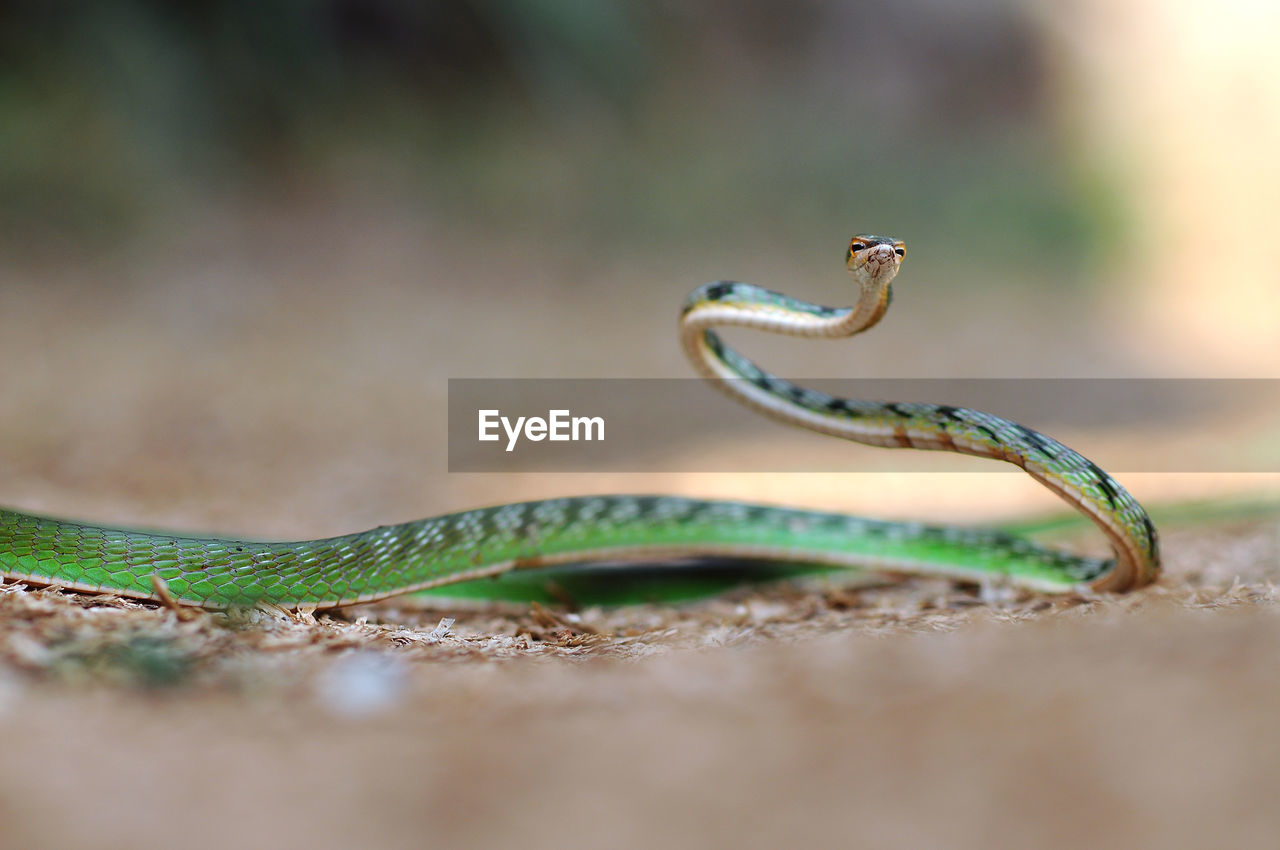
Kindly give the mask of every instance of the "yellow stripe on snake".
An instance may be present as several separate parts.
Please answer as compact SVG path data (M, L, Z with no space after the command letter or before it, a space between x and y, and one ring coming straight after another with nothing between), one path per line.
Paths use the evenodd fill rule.
M998 579L1050 593L1078 589L1121 592L1148 584L1160 574L1156 532L1146 512L1118 482L1089 460L1054 439L1006 419L970 409L937 404L879 402L837 398L773 376L722 342L714 327L736 326L806 337L846 337L875 326L889 307L892 283L906 254L902 241L863 234L851 239L845 262L859 292L853 308L823 307L745 283L721 281L702 286L687 297L680 321L680 340L695 366L707 379L746 405L782 422L873 446L949 451L1013 462L1095 523L1110 543L1113 559L1089 558L1055 550L994 530L877 521L846 515L736 502L665 496L616 495L549 499L468 510L328 539L293 542L255 542L147 533L101 527L0 510L0 571L7 578L35 584L217 608L267 604L289 608L332 608L528 567L609 560L655 561L692 556L743 558L838 565L895 573L938 575L968 580Z

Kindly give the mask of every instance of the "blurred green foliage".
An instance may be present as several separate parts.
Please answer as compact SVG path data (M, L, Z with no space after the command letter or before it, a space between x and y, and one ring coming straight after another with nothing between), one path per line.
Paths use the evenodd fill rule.
M475 0L444 3L271 0L202 0L181 4L136 0L94 3L0 2L0 107L5 117L5 149L25 155L23 163L8 162L5 177L58 177L26 170L42 161L65 160L75 150L88 162L117 160L136 174L210 173L264 162L272 169L292 160L317 130L349 126L371 104L392 104L399 110L427 110L440 120L473 101L523 99L527 102L577 88L618 108L634 91L645 62L641 28L620 2L572 5L540 0L508 4Z
M553 0L420 2L408 0L198 0L184 4L123 0L87 4L0 0L0 227L12 238L38 229L114 236L148 222L150 214L215 192L266 195L319 185L360 192L538 235L568 233L592 245L652 240L697 241L765 231L783 240L827 240L823 223L875 220L877 227L970 245L1024 246L1029 257L1086 257L1123 218L1105 183L1080 166L1047 126L1035 42L1016 14L1006 9L940 17L935 3L879 1L857 4L712 0L698 4L604 0L574 5Z

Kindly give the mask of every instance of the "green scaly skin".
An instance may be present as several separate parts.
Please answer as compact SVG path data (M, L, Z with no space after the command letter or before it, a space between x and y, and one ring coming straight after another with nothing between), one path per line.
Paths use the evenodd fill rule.
M841 514L804 511L726 501L623 495L542 500L466 511L324 540L274 543L188 538L94 527L7 511L0 512L1 562L6 573L87 591L107 591L140 598L156 598L153 576L163 581L174 600L216 608L268 603L284 607L334 607L524 567L615 558L652 560L671 556L734 555L809 563L855 564L905 572L930 572L972 579L995 575L1017 576L1030 585L1053 591L1092 580L1108 563L1051 551L999 532L875 521Z
M739 324L812 336L849 335L875 324L889 304L888 286L902 257L901 243L880 237L856 236L846 261L863 291L857 309L820 307L746 284L722 281L702 287L689 297L682 317L685 343L699 368L744 403L791 424L878 445L957 451L1016 462L1099 525L1114 547L1116 559L1092 559L1052 550L997 531L877 521L844 515L726 501L627 495L549 499L465 511L323 540L292 542L256 542L176 536L110 529L0 509L0 569L5 577L30 583L216 608L267 605L304 609L338 607L523 568L607 560L655 560L688 556L737 557L947 576L971 580L1001 577L1020 585L1051 592L1082 588L1125 590L1151 582L1160 570L1155 530L1140 505L1104 471L1061 443L1008 420L965 408L839 399L797 386L764 371L719 341L710 324ZM863 264L879 250L885 265ZM896 258L884 252L884 245L900 247Z

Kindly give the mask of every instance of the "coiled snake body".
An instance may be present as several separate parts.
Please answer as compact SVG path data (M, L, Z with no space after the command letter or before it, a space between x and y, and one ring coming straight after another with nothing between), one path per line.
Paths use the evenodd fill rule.
M163 535L100 527L0 510L0 574L23 582L215 608L268 604L289 608L331 608L532 566L620 559L654 560L687 556L719 556L844 565L898 573L924 573L971 579L995 577L1048 592L1086 587L1119 592L1151 583L1160 572L1155 528L1138 502L1105 471L1054 439L1000 417L960 407L841 399L798 386L766 372L721 341L712 326L733 325L809 337L849 336L871 327L883 317L906 248L898 240L862 234L852 238L845 262L860 291L854 308L827 308L744 283L720 281L696 289L685 302L680 324L683 346L700 372L743 403L784 422L871 445L961 452L1013 462L1091 519L1107 537L1115 558L1103 560L1062 553L997 531L876 521L844 515L742 503L666 496L597 496L541 500L465 511L323 540L292 542L256 542Z

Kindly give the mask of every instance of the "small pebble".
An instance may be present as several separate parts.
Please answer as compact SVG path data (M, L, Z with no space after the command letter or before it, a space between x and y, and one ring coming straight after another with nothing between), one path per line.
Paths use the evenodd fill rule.
M331 667L319 676L316 683L316 697L322 706L336 715L348 717L365 717L387 712L403 701L407 690L408 664L387 652L359 651L350 653L333 663Z

